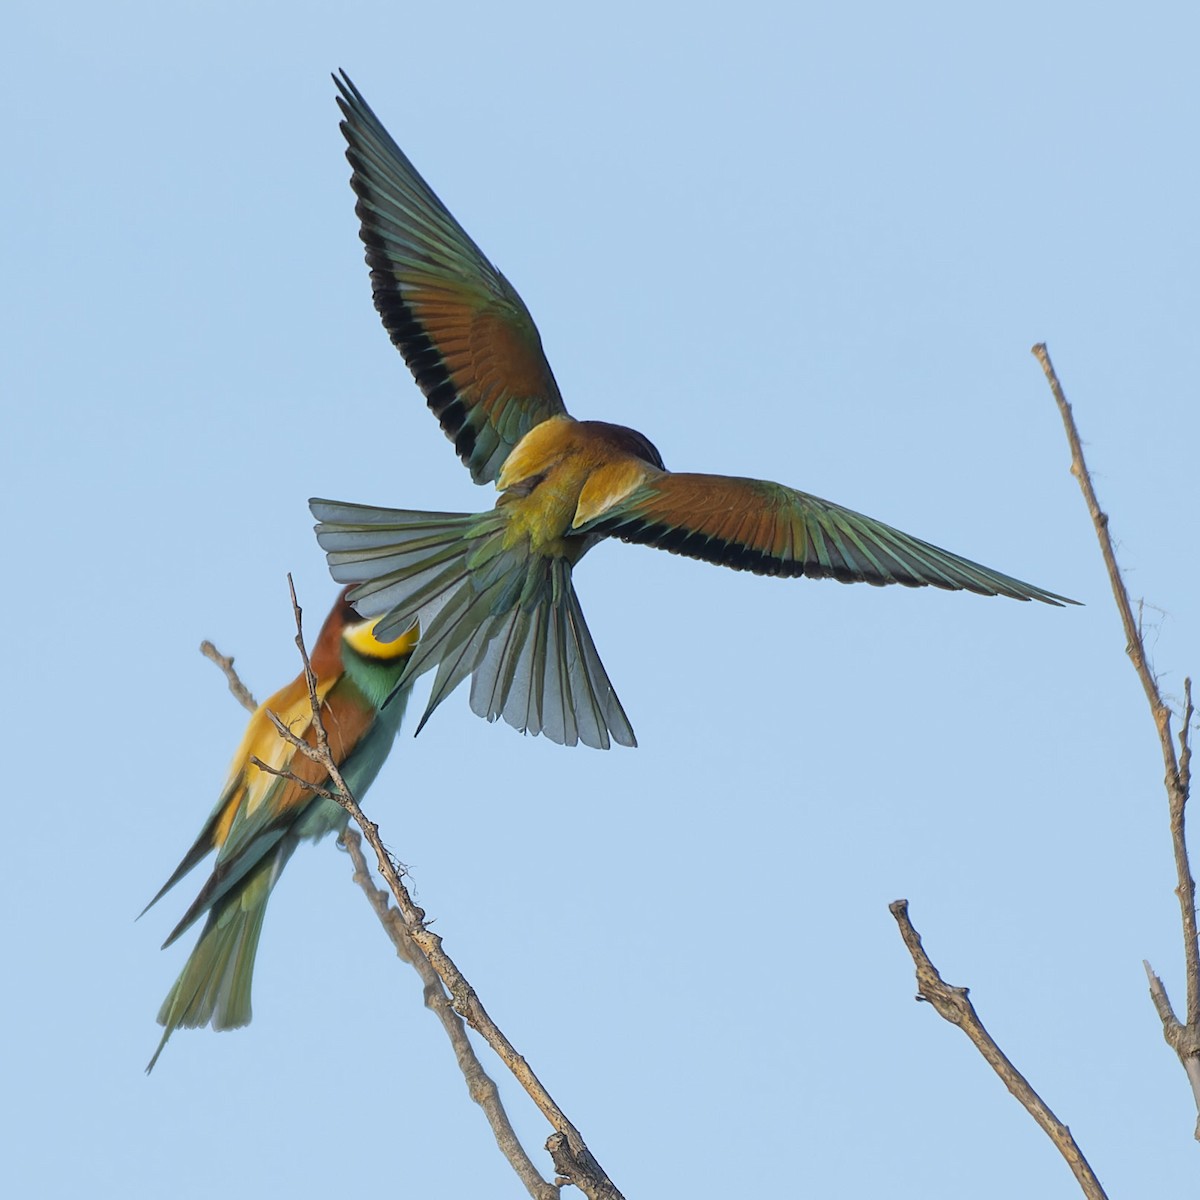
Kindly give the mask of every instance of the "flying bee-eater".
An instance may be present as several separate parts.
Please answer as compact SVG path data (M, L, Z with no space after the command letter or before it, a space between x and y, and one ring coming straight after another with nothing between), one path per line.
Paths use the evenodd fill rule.
M295 782L262 770L250 761L252 757L318 787L331 788L327 772L280 736L267 713L274 713L294 734L315 746L311 701L304 673L268 699L252 715L221 796L196 841L147 909L213 850L216 854L213 872L162 948L172 945L203 913L208 917L198 941L157 1014L164 1031L146 1072L151 1071L174 1029L211 1026L218 1031L241 1027L250 1022L252 974L266 906L276 881L301 839L316 840L346 827L349 815L336 803ZM415 627L389 642L372 636L373 620L363 620L347 601L343 590L319 633L310 657L330 750L349 789L359 800L377 775L390 750L403 715L408 690L397 687L418 638Z
M333 577L354 586L349 600L364 616L379 616L376 637L397 637L419 619L423 633L403 681L436 666L437 673L419 730L439 703L469 675L472 711L567 745L636 745L633 731L592 642L572 582L572 568L601 537L614 537L757 574L962 590L1058 605L1075 602L958 556L873 519L784 485L753 479L669 472L651 441L631 428L569 416L526 305L423 180L344 73L335 79L375 306L428 402L476 483L494 482L501 495L492 511L472 514L396 510L316 499L310 502Z

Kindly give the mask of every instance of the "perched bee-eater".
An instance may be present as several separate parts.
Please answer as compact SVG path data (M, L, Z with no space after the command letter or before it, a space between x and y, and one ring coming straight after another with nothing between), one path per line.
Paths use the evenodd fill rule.
M301 839L318 839L346 827L348 815L340 806L295 782L266 772L250 762L252 757L319 787L330 788L327 772L282 738L266 714L271 711L298 736L315 745L310 698L304 674L262 703L251 717L221 797L192 848L147 908L155 903L212 850L217 851L213 871L202 890L164 944L166 949L206 912L208 917L198 941L157 1015L165 1032L146 1070L150 1072L175 1028L198 1028L210 1023L216 1031L241 1027L250 1022L252 975L264 914L271 891ZM391 748L404 711L407 689L394 694L417 639L415 628L390 641L378 641L372 634L373 621L360 619L342 592L318 635L310 656L330 751L352 793L359 800L375 778Z
M515 290L478 248L406 158L345 74L336 82L376 309L476 484L494 482L501 494L493 511L477 514L433 513L312 500L318 535L336 581L357 584L349 598L363 616L381 616L375 636L395 638L419 619L424 634L407 668L405 683L436 665L437 673L423 720L469 674L473 712L568 745L635 745L635 736L595 649L572 584L572 568L599 538L611 536L757 574L935 587L1058 604L1074 602L961 557L857 513L778 483L717 475L670 473L650 440L629 428L568 415L532 318Z

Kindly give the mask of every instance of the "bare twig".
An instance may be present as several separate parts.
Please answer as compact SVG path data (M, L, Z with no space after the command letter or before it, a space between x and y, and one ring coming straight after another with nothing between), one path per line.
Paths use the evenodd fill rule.
M341 806L338 794L310 780L305 779L287 768L277 768L265 762L255 755L251 755L248 760L250 764L266 773L295 784L307 791ZM268 710L267 714L281 736L298 748L307 753L311 748L287 728L274 712Z
M560 1190L542 1177L519 1141L504 1109L496 1084L487 1074L475 1053L462 1020L454 1010L439 977L406 928L401 914L389 904L388 893L375 886L362 851L360 834L348 828L339 839L350 855L354 868L353 878L363 891L402 960L411 964L420 976L423 984L425 1005L438 1017L451 1043L471 1097L483 1110L498 1144L530 1194L537 1200L557 1200Z
M349 813L376 854L377 868L393 895L409 935L433 967L451 997L454 1010L481 1035L530 1096L556 1132L546 1142L563 1183L571 1183L592 1200L623 1200L622 1195L591 1153L576 1127L570 1122L526 1062L490 1017L475 991L443 949L441 938L426 927L425 914L413 901L380 837L377 825L365 816L343 779L331 753L321 719L321 705L303 637L302 614L289 573L288 580L297 632L295 641L304 666L313 717L315 747L296 739L293 744L327 772L335 793L332 798Z
M1185 816L1190 784L1191 727L1194 714L1190 679L1185 680L1185 700L1178 740L1178 755L1171 732L1171 714L1149 664L1140 620L1136 619L1116 557L1108 527L1108 517L1099 506L1073 416L1045 345L1040 343L1031 348L1042 367L1062 417L1072 456L1071 472L1077 479L1092 519L1126 638L1126 650L1145 692L1159 738L1165 771L1164 783L1169 803L1169 816L1177 879L1176 893L1180 906L1185 958L1186 1000L1186 1022L1179 1022L1167 998L1165 989L1147 965L1152 984L1151 994L1162 1022L1165 1040L1175 1050L1191 1082L1200 1114L1200 938L1197 926L1195 888L1186 844ZM1200 1140L1200 1119L1195 1134Z
M413 966L423 981L425 1004L439 1018L449 1038L472 1099L482 1108L500 1148L534 1200L558 1200L560 1189L543 1178L513 1131L495 1084L480 1064L464 1027L432 966L408 933L400 913L389 905L387 893L374 886L361 849L361 837L347 828L339 839L354 863L353 880L362 888L401 959ZM210 641L201 643L201 652L223 670L232 693L248 710L255 711L258 706L233 667L233 658L222 655ZM310 780L306 780L289 770L274 767L251 755L250 762L263 771L292 782L334 803L341 803L338 795ZM283 739L307 754L312 749L272 712L268 716Z
M252 712L256 710L257 704L251 692L244 685L234 668L234 659L221 654L211 642L206 640L201 643L199 648L202 655L217 665L225 675L230 691L243 707Z
M891 902L889 908L899 925L901 936L915 963L919 1001L928 1001L941 1017L962 1029L1009 1090L1031 1114L1062 1154L1089 1200L1106 1200L1106 1194L1066 1125L1062 1124L986 1031L968 997L968 989L947 984L924 950L920 936L909 919L907 899Z

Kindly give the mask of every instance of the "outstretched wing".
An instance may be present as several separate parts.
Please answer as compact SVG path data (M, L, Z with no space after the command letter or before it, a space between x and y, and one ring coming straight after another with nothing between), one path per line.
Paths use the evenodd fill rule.
M477 484L493 481L509 452L531 427L566 410L532 318L521 299L501 273L491 264L409 162L344 72L336 81L355 193L376 308L432 409Z
M604 534L737 569L772 576L803 576L882 585L928 586L1063 605L1077 602L993 570L904 533L872 518L776 483L724 476L677 473L655 477L605 512L580 527L576 532Z

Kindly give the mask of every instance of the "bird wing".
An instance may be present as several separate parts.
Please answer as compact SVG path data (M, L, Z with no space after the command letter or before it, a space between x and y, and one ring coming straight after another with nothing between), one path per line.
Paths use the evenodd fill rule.
M825 578L878 585L931 586L1061 605L1078 603L978 564L853 511L777 483L716 475L669 473L651 479L604 512L579 526L575 532L609 535L740 570L771 576Z
M566 411L533 320L518 294L473 242L400 150L347 76L335 77L352 178L377 310L441 424L477 484L493 481L509 452L529 430L547 418Z
M225 789L197 841L150 904L154 903L213 848L217 851L212 873L163 946L171 945L201 915L227 895L272 852L318 796L299 783L262 770L250 761L253 756L276 770L285 770L316 786L328 787L327 772L281 737L266 713L274 712L292 732L312 745L315 740L306 681L301 676L261 705L250 720ZM335 761L343 762L371 724L373 712L358 705L339 705L335 679L318 684L318 694L323 703L322 715Z

